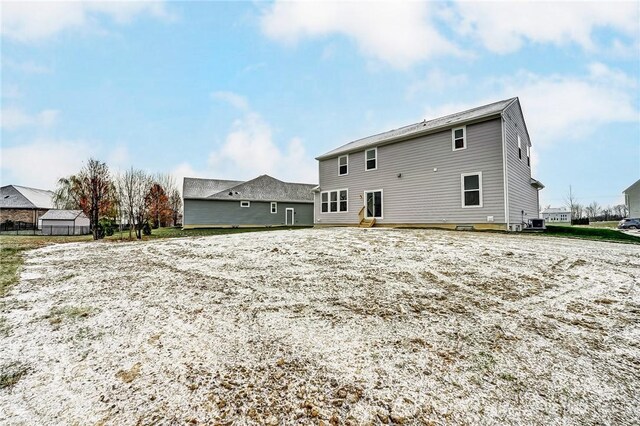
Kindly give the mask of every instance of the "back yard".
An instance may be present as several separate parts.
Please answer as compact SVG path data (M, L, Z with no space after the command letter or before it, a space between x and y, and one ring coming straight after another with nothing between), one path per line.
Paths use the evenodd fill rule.
M11 286L2 300L0 323L0 423L23 424L330 424L633 424L640 416L640 246L539 236L436 231L350 228L291 230L126 243L84 242L52 245L27 252L19 283Z

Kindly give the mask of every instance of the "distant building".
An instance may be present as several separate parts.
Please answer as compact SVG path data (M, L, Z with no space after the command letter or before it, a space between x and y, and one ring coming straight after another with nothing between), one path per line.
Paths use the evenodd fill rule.
M4 223L10 221L15 223L20 222L34 226L39 225L39 220L44 213L54 207L53 202L53 191L32 188L15 185L7 185L0 188L0 223Z
M312 189L317 185L284 182L267 175L262 175L246 182L228 180L212 179L184 178L183 187L183 201L184 211L183 228L232 227L295 226L313 226L313 196Z
M570 209L563 207L558 208L548 208L542 211L542 217L546 223L571 223L572 218Z
M625 197L625 203L629 212L628 217L631 218L640 218L640 179L623 191Z
M51 209L44 214L41 218L41 227L43 235L82 235L91 233L90 224L90 219L80 210L63 210Z

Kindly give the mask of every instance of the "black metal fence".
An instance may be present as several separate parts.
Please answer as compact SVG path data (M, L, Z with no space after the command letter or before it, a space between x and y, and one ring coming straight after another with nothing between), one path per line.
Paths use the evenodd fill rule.
M58 235L62 236L81 235L86 235L91 233L91 228L88 226L43 226L39 230L33 223L18 222L8 223L4 223L0 224L0 234L5 235Z

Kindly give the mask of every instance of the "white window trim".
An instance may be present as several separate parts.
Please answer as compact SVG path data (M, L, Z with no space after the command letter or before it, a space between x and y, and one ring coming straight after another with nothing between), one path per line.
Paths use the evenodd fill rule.
M371 218L379 219L383 219L384 217L384 198L383 189L376 189L374 190L368 190L364 191L364 196L363 194L364 200L364 217L367 219L373 219ZM381 192L381 200L382 204L381 209L381 216L379 217L371 217L367 216L367 208L366 210L367 196L366 198L367 193L374 193L377 192Z
M459 151L467 149L467 143L466 138L467 134L466 129L466 124L465 126L457 127L452 129L451 133L452 143L452 151ZM455 139L456 141L455 135L455 131L462 129L463 131L463 147L461 148L456 148L455 145Z
M250 206L250 201L240 201L240 207L243 208L249 208Z
M527 144L526 148L527 160L527 164L530 168L531 162L530 163L531 152L531 145L529 144Z
M339 156L338 159L338 175L341 176L345 176L349 174L349 155L347 154L348 155ZM346 161L347 173L341 174L340 171L341 166L340 161L342 158L346 158Z
M375 148L370 148L365 150L365 156L364 154L365 160L365 171L372 171L377 170L378 166L377 155L377 147L373 147ZM370 151L374 151L375 153L375 158L374 156L376 166L375 168L367 169L367 152L369 152Z
M521 138L519 134L517 135L518 151L519 159L522 159L522 147Z
M277 202L271 202L270 205L270 213L273 214L277 214ZM274 208L275 206L275 210L274 212Z
M470 173L461 174L461 208L483 208L483 191L482 172L474 172ZM474 176L479 175L479 205L475 206L465 206L465 199L464 178L467 176Z
M348 213L349 209L349 193L348 188L339 189L323 191L320 194L320 214L329 214L344 213ZM343 211L340 210L340 192L345 190L346 194L346 199L347 209ZM336 192L337 211L331 212L331 193ZM327 203L328 207L327 212L322 212L322 194L327 193Z

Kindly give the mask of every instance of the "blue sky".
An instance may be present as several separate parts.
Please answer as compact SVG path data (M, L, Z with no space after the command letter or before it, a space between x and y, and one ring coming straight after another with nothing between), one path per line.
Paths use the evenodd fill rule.
M65 2L3 2L1 60L2 119L1 182L53 189L57 178L76 172L90 155L104 160L115 171L134 166L153 172L171 172L179 179L184 176L249 179L265 172L283 180L317 182L317 166L314 157L352 140L411 123L519 95L532 141L533 175L547 186L541 193L541 204L562 205L570 184L582 203L621 204L621 192L640 177L640 9L637 2L582 3L356 2Z

